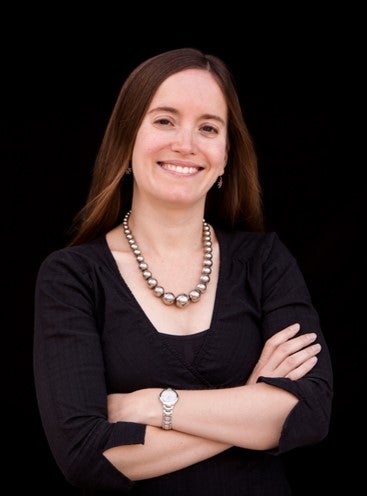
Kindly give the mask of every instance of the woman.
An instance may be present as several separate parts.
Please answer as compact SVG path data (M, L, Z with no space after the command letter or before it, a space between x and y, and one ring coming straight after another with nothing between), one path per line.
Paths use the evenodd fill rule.
M40 268L36 288L34 360L35 382L41 416L52 453L69 483L101 495L113 490L131 494L290 495L290 490L278 454L321 441L328 434L332 396L332 373L330 360L317 315L297 263L275 233L264 233L259 180L255 154L229 71L220 59L190 48L167 51L144 62L132 72L121 89L98 154L88 200L77 219L75 234L70 245L49 255Z

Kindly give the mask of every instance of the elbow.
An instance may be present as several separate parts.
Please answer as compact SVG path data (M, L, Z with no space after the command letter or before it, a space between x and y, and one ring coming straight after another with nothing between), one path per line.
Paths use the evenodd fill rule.
M93 486L93 482L90 475L87 471L78 470L78 471L69 468L67 469L61 469L64 477L69 484L75 487L81 488L85 489Z
M331 417L329 408L314 407L312 408L301 400L289 415L283 427L278 446L279 452L285 452L295 448L318 444L328 436L330 427L330 419Z
M75 467L70 467L67 469L62 470L64 477L69 484L75 487L83 489L87 489L115 491L117 490L124 491L129 489L132 485L133 481L113 467L102 454L101 466L105 464L109 465L107 472L100 467L85 465L79 464Z
M320 442L325 439L328 435L329 433L330 423L330 419L329 417L319 418L321 417L313 419L313 424L308 441L308 444L316 444Z
M74 454L72 462L70 462L70 456L63 457L62 461L58 461L58 466L66 481L72 486L83 489L106 490L127 490L132 486L133 482L128 476L121 472L114 466L110 462L102 453L97 454L98 450L93 453L86 453L78 450L78 454Z
M71 464L59 464L59 467L66 481L72 486L79 488L85 489L89 488L96 487L96 481L95 470L88 464L83 461L82 457L80 457Z

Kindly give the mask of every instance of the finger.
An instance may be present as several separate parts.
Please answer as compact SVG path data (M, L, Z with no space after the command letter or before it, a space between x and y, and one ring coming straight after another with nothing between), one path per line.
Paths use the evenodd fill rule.
M274 355L281 361L282 361L287 357L291 356L305 348L315 341L317 337L317 333L307 333L293 338L282 344L278 346L277 350L274 351Z
M288 341L280 343L276 348L272 348L270 344L266 344L262 353L259 360L260 364L268 366L275 369L276 368L283 364L286 359L291 356L298 352L304 348L310 345L317 337L316 333L308 333L289 339Z
M300 329L300 325L299 323L295 323L279 331L272 336L267 340L267 343L271 343L274 347L278 346L284 342L285 342L291 338L296 335L297 331L298 333Z
M300 367L306 362L310 359L316 356L321 350L321 344L316 343L305 348L289 356L287 356L275 370L275 373L282 377L286 377L294 370Z
M307 374L316 364L318 360L318 359L315 355L307 360L298 367L289 372L290 373L285 376L288 378L292 380L297 380L301 378Z
M296 323L283 329L272 336L266 341L260 357L259 362L264 363L268 361L270 357L278 347L292 338L299 332L300 328L300 324Z

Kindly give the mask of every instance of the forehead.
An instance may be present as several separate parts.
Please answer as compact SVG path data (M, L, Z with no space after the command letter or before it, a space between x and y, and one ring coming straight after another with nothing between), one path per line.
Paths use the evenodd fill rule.
M197 106L205 108L205 112L214 110L224 115L227 113L227 104L223 93L219 85L213 75L208 70L194 69L187 69L174 74L165 79L158 88L151 101L150 108L165 106L173 106L176 108L183 106Z

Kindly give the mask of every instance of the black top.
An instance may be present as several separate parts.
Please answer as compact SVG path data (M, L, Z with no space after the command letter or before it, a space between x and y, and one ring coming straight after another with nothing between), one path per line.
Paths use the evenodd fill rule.
M49 255L40 267L36 285L34 359L35 384L41 417L51 450L62 472L70 483L87 489L86 494L104 494L110 490L137 495L258 495L285 495L290 493L281 466L280 453L319 442L328 434L332 397L332 372L329 353L320 328L319 319L296 261L275 233L262 234L241 232L231 233L216 231L220 247L220 268L216 297L210 329L202 334L187 355L181 345L156 330L140 307L121 275L104 237L80 246L64 248ZM316 366L302 379L295 381L284 378L259 378L265 382L287 390L300 399L285 422L278 449L267 452L255 451L234 447L209 459L173 473L143 481L133 482L119 472L102 454L104 450L118 445L144 443L145 425L127 422L108 423L106 416L106 394L114 392L128 392L147 387L186 389L222 388L243 385L254 367L266 339L276 332L295 322L301 323L301 333L316 332L322 348Z

